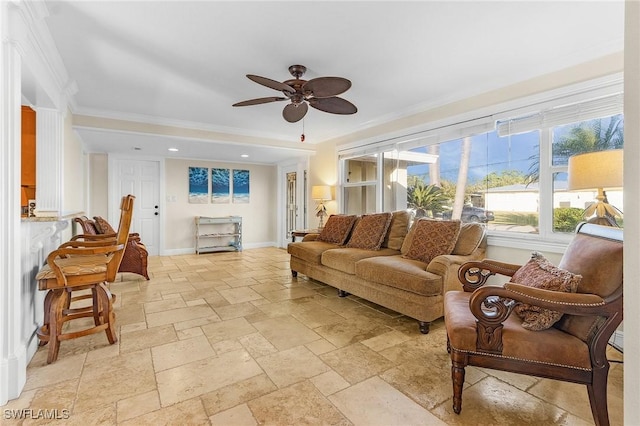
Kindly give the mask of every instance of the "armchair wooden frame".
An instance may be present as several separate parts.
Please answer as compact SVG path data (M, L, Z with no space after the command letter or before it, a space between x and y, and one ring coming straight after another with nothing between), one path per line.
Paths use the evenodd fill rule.
M508 283L503 286L485 286L489 277L497 274L511 277L521 266L488 260L465 263L459 270L459 277L467 296L452 294L445 297L445 322L447 327L448 349L452 361L453 409L458 415L462 408L462 395L466 366L470 365L577 383L586 385L595 425L608 425L607 384L609 365L606 355L607 342L623 320L622 252L622 230L589 224L581 224L560 265L592 264L586 270L598 269L599 262L611 262L613 269L594 278L583 275L591 289L600 287L598 281L609 280L609 289L614 288L611 293L607 289L585 293L563 293L531 287L517 283ZM579 339L555 326L548 330L534 331L525 330L510 316L515 306L522 302L563 313L566 317L591 320L589 333ZM575 352L582 352L584 360L582 366L570 355L559 361L557 355L540 355L535 352L541 352L537 346L519 352L520 356L515 356L505 348L510 345L512 349L518 334L538 333L528 335L530 339L565 338L578 348ZM457 335L463 324L476 329L475 348L467 335L466 344ZM460 321L455 318L466 301L473 317ZM603 258L593 260L587 256L598 254ZM588 253L585 257L585 244L589 245ZM509 333L509 340L505 343L505 333ZM584 275L586 271L570 271ZM561 345L563 340L553 340ZM554 357L552 361L544 357ZM573 261L577 257L584 258Z
M128 237L133 210L134 195L124 196L121 203L121 215L118 232L115 236L99 240L79 239L66 242L48 255L46 264L36 276L40 290L46 290L43 325L36 331L41 345L49 344L47 363L52 363L57 359L61 341L80 337L104 331L110 344L117 342L113 306L114 298L106 284L115 280ZM80 330L63 332L63 326L69 321L86 317L93 317L94 326ZM86 307L71 307L72 303L84 299L92 299L91 305ZM72 292L89 289L91 293L72 297Z

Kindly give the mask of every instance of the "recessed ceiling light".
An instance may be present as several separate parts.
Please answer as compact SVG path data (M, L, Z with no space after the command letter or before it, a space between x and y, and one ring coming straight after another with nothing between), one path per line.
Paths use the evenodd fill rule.
M247 158L250 156L247 154L242 154L241 157L243 158Z
M177 152L180 150L177 148L169 148L168 150L172 152Z

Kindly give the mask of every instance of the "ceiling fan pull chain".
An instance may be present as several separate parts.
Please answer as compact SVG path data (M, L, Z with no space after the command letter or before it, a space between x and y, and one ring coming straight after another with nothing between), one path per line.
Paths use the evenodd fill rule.
M303 142L305 141L304 126L304 117L302 120L302 133L300 138L302 143Z

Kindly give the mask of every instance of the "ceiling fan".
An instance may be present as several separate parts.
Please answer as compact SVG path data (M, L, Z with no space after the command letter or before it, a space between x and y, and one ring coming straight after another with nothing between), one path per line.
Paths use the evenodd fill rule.
M300 120L306 115L309 105L318 110L334 114L353 114L357 112L356 106L344 99L336 96L348 90L351 86L351 82L347 79L339 77L321 77L312 79L308 81L300 79L306 71L306 67L302 65L293 65L289 67L289 71L294 78L283 82L279 82L265 77L250 74L246 75L252 81L275 90L283 92L284 96L258 98L244 101L233 104L234 107L247 106L280 101L291 100L289 104L285 106L282 113L285 120L292 123Z

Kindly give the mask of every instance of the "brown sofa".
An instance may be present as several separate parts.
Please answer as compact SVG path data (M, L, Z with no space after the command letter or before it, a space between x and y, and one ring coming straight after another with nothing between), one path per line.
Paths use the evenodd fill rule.
M413 241L414 237L429 239L422 233L416 232L417 224L424 219L416 220L408 231L410 216L405 210L391 213L391 223L387 230L380 248L375 250L352 247L350 241L358 229L360 218L346 241L328 242L319 240L320 234L308 234L302 241L289 243L290 267L294 278L299 273L337 288L341 297L352 294L418 320L421 333L428 334L430 322L443 316L443 300L445 291L462 289L458 276L458 269L465 262L484 258L486 247L486 229L484 225L475 223L458 224L460 232L454 236L455 242L443 240L443 244L453 246L449 254L437 255L427 262L406 256L411 253L415 257L416 248L424 241ZM329 227L332 216L327 223Z

